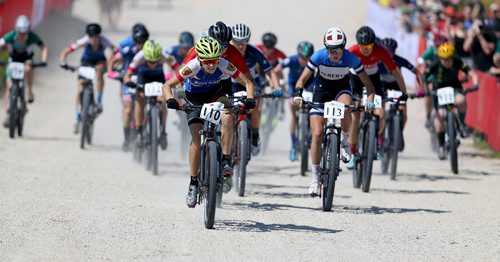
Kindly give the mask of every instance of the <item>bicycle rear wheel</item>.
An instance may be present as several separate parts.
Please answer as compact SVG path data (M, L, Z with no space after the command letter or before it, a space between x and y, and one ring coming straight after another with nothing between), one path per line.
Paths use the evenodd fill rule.
M216 207L216 203L218 184L218 180L220 169L219 163L217 155L217 145L215 141L209 141L206 147L207 152L206 156L205 165L206 165L205 172L207 172L204 177L205 178L204 185L204 193L206 194L204 206L204 217L205 227L208 229L212 229L214 224L215 215Z
M336 179L338 175L339 169L339 156L338 154L339 150L338 139L337 134L329 134L327 140L327 148L324 153L328 154L326 158L327 162L326 164L328 172L326 176L322 173L323 191L322 197L323 203L323 211L331 211L333 201L335 186Z
M366 193L369 192L372 174L373 160L374 160L376 144L377 140L376 139L377 135L376 130L376 121L370 120L368 123L368 131L365 137L364 151L365 157L363 160L364 162L362 178L362 191Z
M452 171L454 174L458 174L458 164L457 143L457 139L455 121L454 116L451 112L447 111L446 118L447 123L446 124L446 129L448 137L448 141L450 157L451 167Z

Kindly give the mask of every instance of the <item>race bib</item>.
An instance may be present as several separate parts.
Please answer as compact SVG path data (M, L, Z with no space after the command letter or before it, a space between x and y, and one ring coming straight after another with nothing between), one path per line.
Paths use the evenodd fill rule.
M307 102L312 102L313 98L313 93L308 91L307 91L304 90L302 94L303 100Z
M375 95L374 101L375 107L375 109L379 109L382 108L382 97L378 95ZM366 105L367 99L367 95L363 95L362 104L365 105Z
M245 97L247 96L247 92L245 91L240 91L235 93L234 92L234 97Z
M9 62L9 70L11 78L17 80L23 80L24 78L24 73L25 67L24 63L15 62L11 62L10 64Z
M345 104L334 101L332 101L324 104L324 118L333 119L343 119L344 117Z
M163 84L159 82L150 82L152 83L147 83L144 87L145 95L149 97L154 97L161 96L162 94L162 90Z
M454 104L455 102L455 98L454 89L451 87L444 87L446 88L441 88L437 90L438 103L441 107L443 105Z
M89 67L83 66L78 68L78 72L79 76L85 78L83 79L92 80L95 78L95 74L96 74L95 70L93 67Z
M220 102L215 102L211 103L208 103L203 105L200 115L200 119L201 118L208 121L218 125L220 123L222 116L222 111L224 108L224 104Z
M387 90L387 97L390 98L396 99L402 96L403 93L401 91L393 90Z

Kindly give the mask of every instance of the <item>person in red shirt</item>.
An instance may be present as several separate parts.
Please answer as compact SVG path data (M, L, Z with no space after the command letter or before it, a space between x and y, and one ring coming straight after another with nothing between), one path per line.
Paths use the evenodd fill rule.
M394 76L397 83L404 95L402 99L407 99L405 82L399 69L387 51L376 42L376 37L374 32L369 26L364 26L359 28L356 34L357 43L349 48L347 49L360 59L375 88L375 93L383 98L384 94L381 84L378 65L381 61ZM350 134L350 145L351 153L355 155L358 141L360 114L361 113L357 112L352 114L353 123ZM351 71L351 84L354 97L361 97L364 85L357 75ZM383 141L385 121L379 121L379 134L377 156L378 160L380 157L380 147ZM384 106L375 110L375 114L381 119L384 120ZM352 157L350 162L345 166L349 169L354 168L355 162L355 157Z
M253 79L247 66L243 56L238 50L237 48L230 44L230 42L232 39L232 30L224 23L219 21L212 25L211 25L208 31L209 36L217 40L221 46L222 50L222 55L221 57L227 60L239 69L241 73L245 74L249 79ZM222 84L227 94L232 94L232 84L231 79L222 80ZM188 53L183 61L183 65L195 58L197 55L193 47Z
M277 43L277 39L276 35L270 32L266 33L262 36L262 44L260 44L256 46L264 55L273 67L277 65L278 64L280 60L285 60L286 56L283 52L275 47L276 43Z

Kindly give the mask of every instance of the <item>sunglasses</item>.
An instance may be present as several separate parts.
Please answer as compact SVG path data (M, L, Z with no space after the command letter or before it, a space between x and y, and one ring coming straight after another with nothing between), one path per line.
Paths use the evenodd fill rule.
M228 44L220 44L221 49L228 48Z
M453 61L454 60L450 58L444 59L441 58L440 60L444 62L445 62L449 63Z
M358 46L362 49L369 49L369 50L373 49L373 44L361 44Z
M340 55L343 51L343 49L341 48L327 48L328 52L332 54Z
M248 43L248 41L239 41L233 40L234 44L237 45L247 45Z
M219 63L219 59L200 59L200 62L204 65L214 65Z

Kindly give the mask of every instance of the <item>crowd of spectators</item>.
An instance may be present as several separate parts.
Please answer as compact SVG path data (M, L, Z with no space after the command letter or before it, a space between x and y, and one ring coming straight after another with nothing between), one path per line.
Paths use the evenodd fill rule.
M479 0L464 1L456 0L379 0L381 4L390 8L395 8L400 9L402 18L401 25L406 32L415 32L420 36L419 53L423 53L428 48L436 47L445 42L449 42L453 44L458 55L473 68L477 70L495 75L500 77L500 23L499 4L497 1Z

